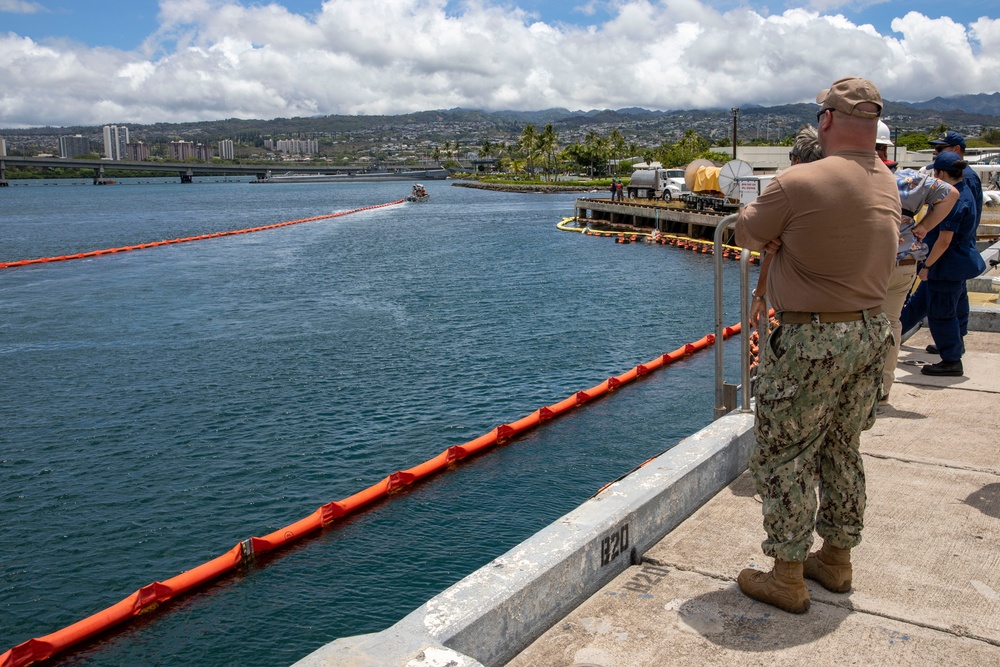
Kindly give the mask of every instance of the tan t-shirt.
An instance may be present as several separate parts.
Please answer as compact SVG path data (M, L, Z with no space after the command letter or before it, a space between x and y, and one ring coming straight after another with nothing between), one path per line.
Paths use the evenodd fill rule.
M895 178L873 151L842 151L815 162L798 165L777 175L757 200L741 209L736 225L736 242L745 247L760 249L768 242L780 236L782 243L771 264L767 282L767 295L776 310L808 312L836 312L862 310L882 305L895 263L901 207Z

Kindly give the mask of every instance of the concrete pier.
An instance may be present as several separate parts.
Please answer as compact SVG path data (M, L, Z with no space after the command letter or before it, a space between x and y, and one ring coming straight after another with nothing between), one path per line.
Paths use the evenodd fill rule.
M660 200L646 199L631 199L620 202L613 202L607 198L580 198L574 204L575 216L578 222L592 224L599 227L610 227L621 226L638 229L644 228L648 230L657 229L664 233L680 234L692 238L711 240L714 236L714 230L726 214L690 210L673 205L668 205Z
M761 555L761 505L748 474L741 475L644 555L642 559L565 617L509 663L509 667L572 665L594 667L649 667L663 665L1000 665L1000 343L998 334L974 332L967 337L966 378L933 378L921 375L917 363L938 360L922 350L931 339L923 330L903 347L891 404L861 441L868 481L868 505L863 543L853 552L854 586L848 594L834 594L808 581L813 606L805 615L791 615L743 596L734 581L742 567L771 568L771 561Z

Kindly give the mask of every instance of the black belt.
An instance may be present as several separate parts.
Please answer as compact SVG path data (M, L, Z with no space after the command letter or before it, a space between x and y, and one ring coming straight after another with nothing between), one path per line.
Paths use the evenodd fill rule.
M805 324L817 322L822 323L830 323L856 321L864 319L866 312L868 317L873 317L883 312L882 306L878 306L864 311L828 312L814 312L779 311L775 314L780 324Z
M916 214L916 212L906 209L902 209L902 215L907 216L911 218L915 218Z

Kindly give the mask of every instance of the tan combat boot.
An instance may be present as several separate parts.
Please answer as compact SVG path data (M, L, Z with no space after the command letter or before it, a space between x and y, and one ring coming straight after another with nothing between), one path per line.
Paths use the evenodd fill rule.
M775 560L774 567L770 573L752 569L743 569L738 576L738 584L743 593L754 599L774 606L787 612L799 614L806 612L811 607L808 589L803 579L803 563Z
M804 562L804 577L816 581L829 591L837 593L845 593L851 589L852 581L852 566L850 560L850 549L844 549L833 546L825 541L820 550L809 554Z

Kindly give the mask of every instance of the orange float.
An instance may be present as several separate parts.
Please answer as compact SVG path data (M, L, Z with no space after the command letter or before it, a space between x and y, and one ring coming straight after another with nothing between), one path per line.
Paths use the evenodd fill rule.
M407 470L397 471L373 485L349 497L323 505L306 517L262 537L248 537L218 557L162 582L154 582L136 591L116 604L51 634L27 640L0 655L0 667L23 667L48 658L210 582L253 560L257 553L266 553L287 546L349 514L430 476L465 458L481 453L518 435L667 365L706 349L715 343L715 334L709 334L700 339L608 379L585 391L579 391L557 403L543 407L509 424L502 424L481 436L460 445L450 447L436 456ZM728 338L741 332L741 323L724 328L723 337ZM335 217L353 212L349 211L319 218ZM29 263L48 260L23 260Z
M191 237L187 237L85 252L75 254L7 262L0 262L0 269L19 267L34 263L42 263L78 259L126 251L143 249L178 243L182 243L239 234L268 230L290 225L344 216L358 212L402 204L404 200L400 199L396 201L338 212L331 214L272 224L258 227L220 232ZM0 667L8 667L4 664L0 663Z

